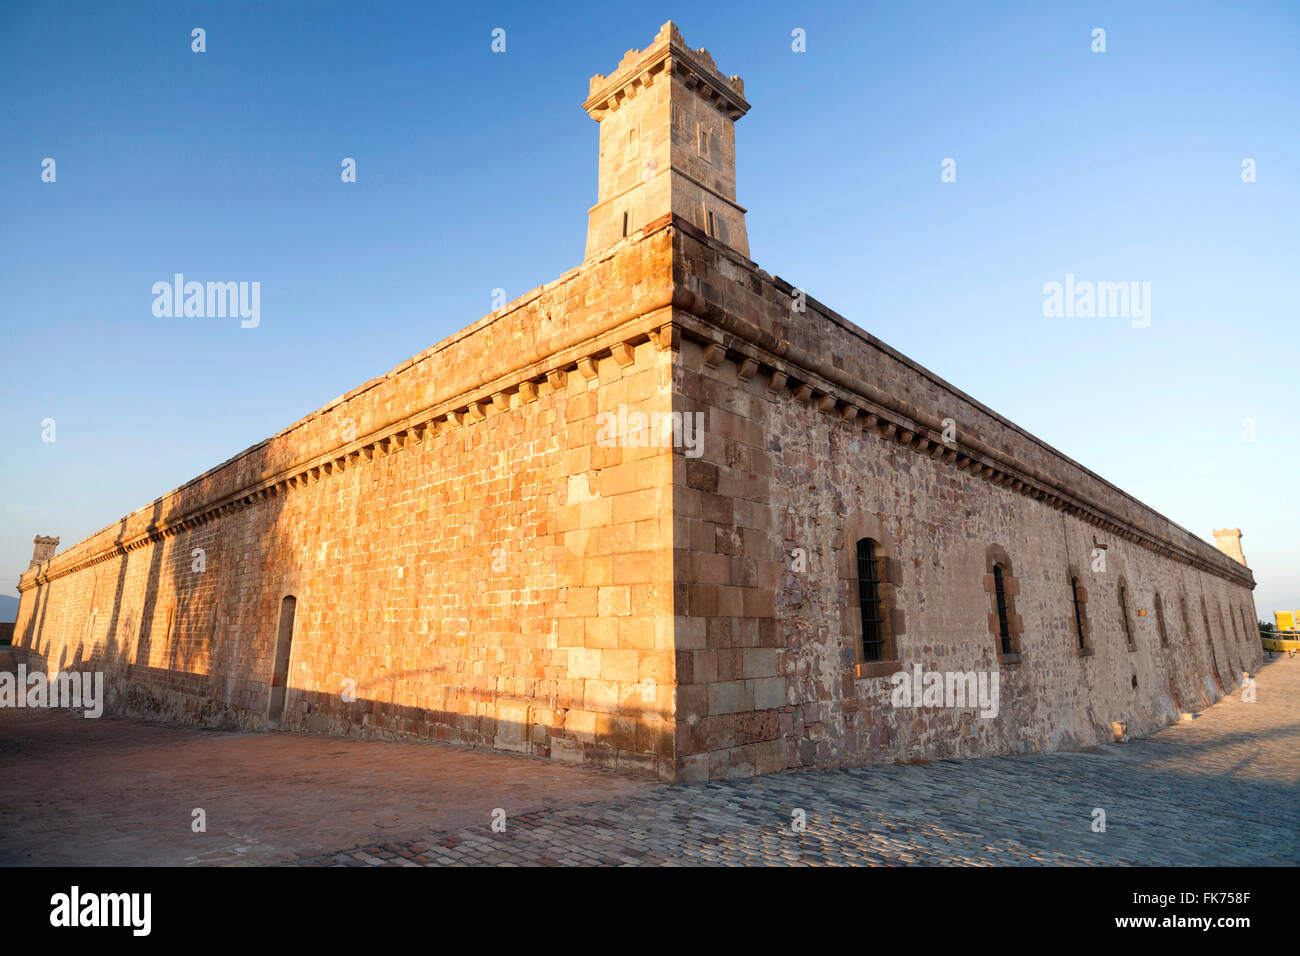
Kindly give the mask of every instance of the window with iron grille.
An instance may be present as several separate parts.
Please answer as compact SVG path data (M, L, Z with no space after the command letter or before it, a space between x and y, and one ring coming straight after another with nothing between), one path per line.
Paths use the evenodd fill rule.
M868 662L883 661L885 654L884 606L880 594L879 556L877 543L868 537L857 541L856 548L859 605L861 621L862 645L862 660Z
M1080 599L1078 577L1072 577L1071 582L1073 607L1078 645L1081 650L1086 648L1086 642L1082 607Z
M1002 653L1007 654L1013 653L1003 568L1001 564L995 564L993 568L996 605Z
M1125 586L1120 586L1119 591L1119 600L1121 612L1123 629L1126 640L1129 645L1134 645L1127 607L1127 592Z

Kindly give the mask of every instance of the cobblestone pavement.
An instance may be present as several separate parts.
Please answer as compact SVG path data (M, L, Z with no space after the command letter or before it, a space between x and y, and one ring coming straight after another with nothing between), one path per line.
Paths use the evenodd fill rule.
M838 771L796 772L702 786L676 787L521 757L417 743L381 743L276 734L213 734L129 721L73 721L65 715L0 715L0 862L293 862L311 865L576 865L1133 864L1300 864L1300 657L1269 662L1258 673L1257 702L1245 703L1238 692L1197 717L1148 737L1083 753L1045 754ZM188 833L190 806L207 808L209 833ZM60 773L49 764L61 756L81 766ZM505 832L492 831L492 812L505 810ZM1091 828L1097 808L1105 811L1105 833ZM807 823L802 833L793 828L799 810ZM100 763L86 751L110 750Z

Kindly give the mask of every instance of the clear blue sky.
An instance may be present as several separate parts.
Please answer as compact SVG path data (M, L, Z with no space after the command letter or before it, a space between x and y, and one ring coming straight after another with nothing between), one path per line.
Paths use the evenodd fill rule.
M37 533L80 539L489 312L494 287L513 298L579 264L596 183L597 126L581 109L591 74L611 72L627 49L645 46L668 18L744 82L753 111L737 125L739 191L756 263L800 287L998 411L1207 540L1213 527L1241 526L1260 612L1300 607L1298 308L1300 193L1300 5L1293 3L1034 3L461 5L444 11L425 3L36 4L0 1L0 446L0 593L13 594ZM261 282L261 327L241 330L236 320L155 319L151 286L173 275ZM1090 280L1152 283L1151 327L1139 330L1123 319L1044 319L1042 286L1069 274ZM358 183L340 182L341 158L357 159ZM507 30L506 54L489 51L492 28ZM191 53L190 30L207 30L207 53ZM957 183L940 183L940 163L957 159ZM790 51L793 28L807 30L807 53ZM1093 28L1106 29L1107 53L1091 52ZM57 182L41 182L43 158L57 160ZM1256 160L1257 183L1241 182L1241 161ZM41 442L42 419L56 419L56 443Z

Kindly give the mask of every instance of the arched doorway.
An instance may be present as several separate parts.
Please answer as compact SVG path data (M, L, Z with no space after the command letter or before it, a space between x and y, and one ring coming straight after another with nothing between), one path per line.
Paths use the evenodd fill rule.
M268 720L271 725L278 726L282 719L285 706L296 606L296 598L290 594L282 600L276 644L268 714Z

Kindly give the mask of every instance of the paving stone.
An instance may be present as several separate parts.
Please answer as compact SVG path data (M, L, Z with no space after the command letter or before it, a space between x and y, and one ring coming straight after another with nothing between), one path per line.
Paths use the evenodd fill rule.
M14 718L0 711L0 862L183 862L184 866L287 862L308 865L678 866L683 865L1297 865L1300 853L1300 662L1299 658L1269 662L1259 672L1255 704L1228 697L1194 720L1094 753L1057 753L831 771L798 771L699 786L668 785L518 757L427 745L342 741L295 735L210 734L131 721ZM508 785L544 786L548 798L510 813L505 834L490 831L490 812ZM208 808L210 833L188 836L189 806ZM369 822L378 817L399 821L391 840ZM790 831L792 807L806 811L807 831ZM1091 831L1093 807L1106 810L1106 832ZM446 806L478 806L469 823ZM52 793L32 800L32 780L43 780ZM114 765L144 776L132 781L110 774ZM304 766L313 766L310 791L302 788ZM178 822L168 830L157 822L170 815Z

